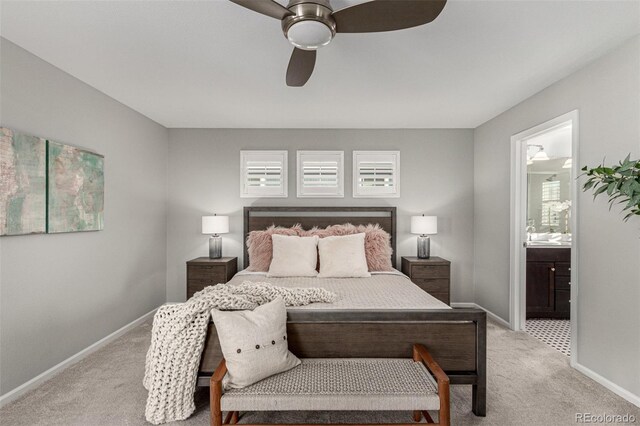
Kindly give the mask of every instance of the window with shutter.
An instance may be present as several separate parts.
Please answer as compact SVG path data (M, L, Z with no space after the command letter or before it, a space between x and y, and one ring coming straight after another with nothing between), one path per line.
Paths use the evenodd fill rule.
M288 194L287 191L287 151L241 151L241 198L277 197L286 198Z
M344 153L341 151L297 151L297 197L332 197L337 198L344 197Z
M546 181L542 183L542 202L541 225L544 226L556 227L560 225L560 211L558 207L560 203L560 181Z
M353 156L353 198L395 198L400 196L399 179L400 157L399 151L354 151Z

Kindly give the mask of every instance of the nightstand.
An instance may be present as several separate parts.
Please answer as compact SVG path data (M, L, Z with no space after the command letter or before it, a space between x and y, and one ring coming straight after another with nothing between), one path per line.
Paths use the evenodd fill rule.
M207 257L201 257L187 262L187 300L197 292L209 286L227 282L237 273L237 257L224 257L217 259L211 259Z
M450 304L450 261L438 257L432 256L428 259L420 259L416 257L402 257L402 272L410 278L412 282L436 298L447 304Z

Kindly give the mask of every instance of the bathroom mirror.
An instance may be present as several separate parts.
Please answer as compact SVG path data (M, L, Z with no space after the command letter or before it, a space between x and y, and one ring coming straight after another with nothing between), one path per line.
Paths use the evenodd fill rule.
M570 130L561 127L527 141L527 173L528 181L527 232L529 241L542 240L547 241L554 239L565 241L570 241L571 184L571 168L572 164Z

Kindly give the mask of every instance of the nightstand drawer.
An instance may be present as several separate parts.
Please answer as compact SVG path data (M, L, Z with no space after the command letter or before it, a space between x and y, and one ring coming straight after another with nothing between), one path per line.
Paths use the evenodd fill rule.
M191 297L197 292L202 290L207 287L218 284L219 283L212 280L188 280L187 291L187 298Z
M435 293L429 292L430 295L439 300L449 305L449 293Z
M187 267L188 279L219 279L219 282L226 282L226 271L225 267L221 266L199 266L191 265Z
M224 283L224 282L225 281L215 277L211 279L188 279L188 285L196 285L202 287Z
M450 266L441 266L431 265L427 266L417 265L413 265L411 268L411 278L415 280L418 279L445 278L449 279L450 275Z
M429 293L448 293L450 284L448 278L431 279L417 278L413 278L412 281L421 288L425 291Z

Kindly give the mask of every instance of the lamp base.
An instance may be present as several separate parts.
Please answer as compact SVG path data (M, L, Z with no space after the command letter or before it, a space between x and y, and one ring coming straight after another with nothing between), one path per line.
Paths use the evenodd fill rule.
M209 259L218 259L222 257L222 237L218 235L210 236L209 243Z
M417 239L417 257L421 259L430 259L430 240L429 236L424 235L420 235Z

